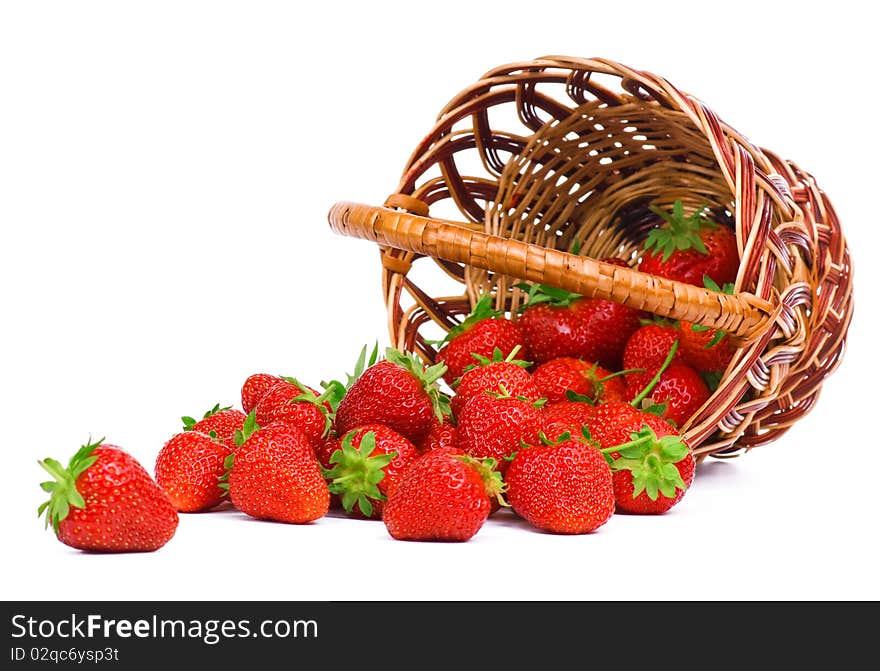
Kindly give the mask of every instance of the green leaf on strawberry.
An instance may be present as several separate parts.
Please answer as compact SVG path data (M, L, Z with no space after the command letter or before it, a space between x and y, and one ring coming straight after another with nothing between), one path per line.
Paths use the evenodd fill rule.
M376 448L376 437L374 431L369 431L362 436L358 448L353 445L354 438L357 434L357 430L352 430L344 436L339 449L335 450L329 459L333 468L323 470L324 477L329 481L328 487L330 492L341 496L342 505L347 512L351 512L356 504L361 513L367 517L371 517L373 513L373 501L385 501L386 497L377 486L385 477L384 468L397 456L397 452L372 455Z
M660 437L646 424L640 431L632 433L630 442L601 449L613 471L631 470L633 486L633 499L644 491L652 501L656 501L660 493L669 498L673 498L677 489L686 490L687 486L675 464L686 458L690 451L679 434Z
M53 525L57 535L59 523L67 517L71 506L80 509L84 509L86 504L75 483L78 477L96 462L97 457L92 455L93 450L103 443L104 437L93 443L90 438L71 458L66 469L57 460L49 458L37 462L40 466L50 474L55 479L41 483L41 488L50 495L49 500L40 505L38 509L38 517L46 513L45 526Z
M685 216L682 200L676 200L673 204L673 209L670 213L651 204L650 210L664 219L667 225L650 230L646 238L644 245L645 250L657 254L663 253L663 261L667 261L675 250L684 250L693 249L704 255L710 254L703 241L698 234L699 230L707 227L714 228L718 225L702 215L707 208L707 204L702 205L689 216Z

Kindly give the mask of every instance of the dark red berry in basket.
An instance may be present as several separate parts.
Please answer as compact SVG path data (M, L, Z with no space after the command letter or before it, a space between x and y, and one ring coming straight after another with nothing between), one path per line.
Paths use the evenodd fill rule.
M446 382L451 385L464 374L466 368L476 363L475 355L490 359L497 348L505 358L516 348L523 350L525 342L519 325L505 317L503 312L492 309L492 296L484 295L476 304L470 315L460 324L449 331L437 355L437 363L446 363L447 369L443 377Z
M565 534L580 534L592 532L607 522L615 512L615 499L612 482L612 474L604 455L594 446L565 435L560 442L525 447L517 452L505 474L507 498L514 511L534 526L554 533Z
M388 426L403 435L415 444L419 444L429 432L434 416L441 422L449 412L449 399L438 389L437 382L446 370L445 364L439 364L426 368L414 354L401 352L393 348L388 348L384 359L370 366L353 382L339 403L335 416L335 430L337 435L343 435L352 429L368 424L376 423Z
M246 416L245 412L229 407L222 407L218 404L206 412L200 421L188 416L181 417L185 431L195 431L210 435L231 449L235 449L234 438L235 431L242 429Z
M54 479L41 484L42 489L50 494L50 498L38 508L39 515L46 514L46 525L52 525L58 539L68 546L93 552L136 552L157 550L172 538L178 525L178 514L166 494L137 460L119 447L103 443L103 439L83 445L70 460L67 468L53 458L38 462Z
M620 365L623 347L629 335L639 327L639 311L605 299L589 298L551 286L540 284L531 285L521 284L517 287L528 292L528 298L522 309L518 322L521 326L529 357L537 364L561 357L574 357L598 362L605 367L615 369ZM618 259L604 259L605 261L625 266L624 262Z
M640 311L613 301L599 298L585 298L580 302L577 311L582 321L586 336L585 347L579 352L578 357L592 362L597 362L609 370L618 370L621 365L623 348L627 339L640 325ZM603 258L604 262L626 268L627 264L623 260L615 258Z
M629 398L633 397L641 392L660 368L673 345L681 337L678 327L659 323L648 323L636 330L626 343L623 354L623 368L628 371L624 376ZM682 360L682 353L680 349L675 352L673 361Z
M310 441L301 430L292 425L279 422L260 428L249 421L236 441L242 443L226 462L231 467L228 477L229 497L235 507L251 517L295 524L304 524L318 519L326 514L329 508L330 494Z
M519 348L515 348L506 358L502 358L502 352L496 349L491 359L478 355L475 364L466 370L455 386L455 393L451 400L452 415L457 418L465 404L475 394L485 391L497 391L501 385L514 397L522 397L531 402L537 401L543 396L527 369L531 362L515 359Z
M548 403L554 403L565 400L571 400L572 396L594 403L626 399L626 388L622 374L612 372L596 364L571 357L560 357L546 362L535 368L532 374L533 379L539 390L541 396L547 399Z
M495 469L493 460L479 460L472 457L441 450L433 450L419 457L406 472L401 483L389 497L384 509L383 520L390 535L396 540L430 541L467 541L479 531L493 508L491 501L501 499L504 486L500 475Z
M727 334L722 330L682 321L680 325L680 336L683 359L700 372L716 373L724 371L732 359L736 349L731 343ZM705 287L726 294L732 294L735 286L729 283L720 288L709 277L703 277Z
M670 364L666 370L661 373L658 380L648 396L653 404L659 404L663 406L660 410L660 416L680 427L710 398L710 391L702 377L688 364L678 361Z
M704 216L705 205L688 216L684 215L684 206L680 200L675 200L671 214L652 205L651 210L661 217L664 223L650 231L643 245L643 252L638 268L643 272L703 287L703 276L706 275L719 285L735 281L739 266L739 258L736 237L733 231L728 227L714 222Z
M509 465L507 459L521 447L522 443L531 444L537 442L542 426L542 415L540 409L526 399L514 397L501 386L498 391L492 392L485 391L477 393L467 401L461 411L458 421L458 446L472 456L479 458L493 458L497 463L497 468L503 473Z
M371 424L350 431L323 449L326 460L324 476L328 481L330 493L339 496L343 509L352 515L372 519L380 519L385 501L398 485L405 471L420 456L417 448L407 439L392 429L380 424ZM326 456L329 447L330 455Z
M652 414L638 410L627 404L614 403L598 407L590 426L591 439L596 442L610 463L617 510L637 514L658 514L668 511L682 499L694 480L695 462L692 452L684 439L669 423Z
M244 412L248 413L255 408L260 399L273 387L281 381L281 377L265 373L256 373L249 376L245 381L242 387L241 394L241 402Z
M565 356L578 357L587 349L589 336L586 324L579 313L586 306L585 299L580 295L550 286L539 284L530 285L520 284L519 288L529 292L528 299L522 308L518 321L521 328L529 357L535 364L540 364L551 359Z
M221 486L227 472L225 461L233 449L207 434L194 430L189 430L172 436L160 450L155 463L155 481L165 492L176 509L181 512L199 512L209 510L224 501L227 491Z

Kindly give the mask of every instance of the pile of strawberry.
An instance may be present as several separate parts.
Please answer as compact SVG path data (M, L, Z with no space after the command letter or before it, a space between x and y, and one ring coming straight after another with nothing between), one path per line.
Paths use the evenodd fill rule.
M425 366L417 356L388 347L383 356L364 347L351 375L310 387L291 377L254 373L241 387L241 409L216 405L199 420L184 416L184 427L159 450L152 476L122 448L90 439L65 466L50 458L39 463L55 478L41 485L51 496L39 509L64 544L92 551L152 551L164 545L176 532L179 512L202 512L232 506L250 517L294 524L314 522L336 508L343 515L382 521L394 539L466 541L476 534L490 515L505 506L537 528L565 535L594 532L616 513L655 514L666 512L681 500L694 478L695 458L678 430L708 399L735 351L724 332L656 319L633 308L536 284L522 286L529 298L514 318L492 309L492 298L484 295L469 316L443 339L435 365ZM657 210L666 223L651 230L639 262L642 271L729 292L738 268L735 237L730 229L706 219L702 208L687 216L678 200L670 213Z

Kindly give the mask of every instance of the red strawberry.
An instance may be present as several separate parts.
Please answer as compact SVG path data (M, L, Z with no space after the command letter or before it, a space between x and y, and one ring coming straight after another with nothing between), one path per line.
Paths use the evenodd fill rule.
M586 335L586 346L575 356L593 362L597 362L605 368L616 370L621 367L623 348L628 338L640 325L640 311L610 300L595 298L586 298L579 301L577 312L582 322ZM626 268L627 264L622 260L615 258L603 258L604 262Z
M729 338L723 330L711 328L682 321L680 326L682 353L684 360L699 371L710 373L716 373L724 371L732 359L736 350L731 343ZM734 290L734 284L727 283L722 289L708 277L704 276L703 280L705 287L724 294L732 294Z
M694 478L695 461L692 453L684 440L672 426L655 415L635 409L630 404L610 403L597 408L590 426L591 437L611 462L617 510L641 514L659 514L667 511L681 500Z
M449 331L437 355L437 363L446 363L447 369L442 378L450 385L463 375L466 368L474 363L474 354L484 357L491 357L495 349L500 350L503 358L516 348L523 349L525 342L519 325L505 317L503 311L492 310L492 297L485 294L476 304L470 315L460 324Z
M407 471L401 483L389 497L384 510L383 520L390 535L396 540L441 541L467 541L477 533L489 515L492 507L489 499L500 498L504 486L492 460L480 461L468 456L434 450L421 455Z
M533 403L508 395L502 388L501 393L481 392L472 397L464 406L457 424L459 445L466 453L477 458L493 458L497 463L496 467L503 473L509 464L506 459L520 448L522 443L535 444L543 425L541 412Z
M620 373L613 373L595 364L571 357L560 357L543 363L533 371L532 377L540 393L550 404L569 399L572 393L579 397L585 397L595 403L607 401L626 400L626 387Z
M662 417L672 422L677 426L681 426L710 398L710 392L704 380L692 367L682 362L673 362L661 374L658 381L651 390L649 396L655 404L663 405Z
M563 400L545 405L542 410L543 431L551 439L556 440L564 433L568 433L573 436L580 437L584 427L589 425L595 411L595 406L587 402Z
M708 328L686 322L681 322L681 338L682 356L684 360L699 371L708 372L721 372L725 370L735 354L736 350L730 343L729 337L724 331Z
M533 285L521 284L517 288L529 291L529 297L518 320L530 358L538 364L560 357L576 357L599 362L603 367L615 369L620 367L624 342L639 326L639 311L612 301L596 298L586 298L581 295L546 285L537 284ZM607 258L605 262L627 267L623 260Z
M160 450L155 465L155 480L165 492L176 509L181 512L200 512L217 506L225 499L226 491L220 485L226 474L225 460L232 451L229 447L207 434L192 430L177 434L167 441Z
M524 305L518 320L529 356L537 365L554 358L566 356L579 357L588 349L590 335L586 323L582 318L579 311L586 306L586 299L577 294L546 285L538 284L531 285L519 284L518 288L529 292L528 300Z
M301 430L290 424L278 422L262 428L252 425L239 436L240 447L226 462L231 464L228 480L229 498L238 509L251 517L297 524L308 523L325 515L329 508L330 494L309 439Z
M515 512L536 527L560 534L581 534L591 532L603 525L614 514L615 504L611 471L605 458L599 450L578 440L565 437L560 442L527 447L518 451L506 472L507 497Z
M372 519L381 519L384 503L398 485L405 471L420 456L417 448L407 439L392 429L380 424L370 424L350 431L333 445L324 446L323 451L326 458L324 477L330 482L329 489L331 494L340 495L342 505L346 512ZM332 450L327 458L328 448Z
M249 376L245 381L242 387L241 394L241 401L244 412L248 413L255 408L262 396L278 383L282 381L282 377L264 373L256 373Z
M637 395L646 387L663 363L674 343L679 340L680 334L678 328L660 323L650 323L642 326L632 334L625 346L623 356L623 368L629 371L641 368L643 372L627 372L624 377L626 387L630 397ZM673 361L681 360L681 351L676 351Z
M703 276L707 275L719 285L735 281L739 266L739 259L736 236L730 228L711 221L703 216L705 205L692 213L689 217L685 217L681 200L675 200L671 214L653 206L651 210L663 218L666 222L663 226L650 230L644 244L644 251L639 264L639 271L703 287Z
M541 393L526 369L531 363L516 359L518 348L516 348L504 358L502 351L496 349L491 359L478 355L476 364L466 370L455 387L455 393L451 400L452 415L457 418L465 404L472 396L480 392L497 390L502 385L511 396L525 398L531 402L539 401Z
M213 408L207 411L200 421L188 416L182 417L184 431L195 431L203 433L215 438L231 449L235 449L234 438L235 432L242 429L246 417L245 413L227 406L222 408L217 403Z
M426 368L413 353L405 354L393 348L387 348L385 359L370 366L353 382L340 402L335 417L335 428L337 435L343 435L354 428L373 423L383 424L403 435L415 444L420 443L428 433L434 415L441 421L449 411L449 399L438 390L437 382L446 370L445 364L439 364Z
M275 422L284 422L302 430L314 445L319 444L328 434L332 424L329 407L325 403L325 399L315 390L300 383L294 378L284 378L267 392L260 400L254 409L258 426L266 426Z
M81 447L71 459L66 469L53 458L37 462L55 478L40 485L50 495L50 499L39 507L39 515L46 513L46 525L52 524L58 538L64 544L78 549L100 552L133 552L157 550L171 539L178 525L178 514L164 492L137 461L120 447L104 443L102 439Z
M457 432L457 428L450 422L441 422L434 417L428 433L421 443L417 446L420 452L427 452L431 450L457 448L458 441Z

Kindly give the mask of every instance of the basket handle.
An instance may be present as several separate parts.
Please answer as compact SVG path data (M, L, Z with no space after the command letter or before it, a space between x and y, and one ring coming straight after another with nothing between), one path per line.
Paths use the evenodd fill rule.
M463 224L421 216L393 209L340 201L331 208L328 218L331 229L338 234L372 241L381 245L468 265L521 279L550 285L586 296L606 299L672 319L679 319L726 331L741 342L748 342L761 333L770 316L772 304L746 292L730 295L534 244L488 234L468 228Z

